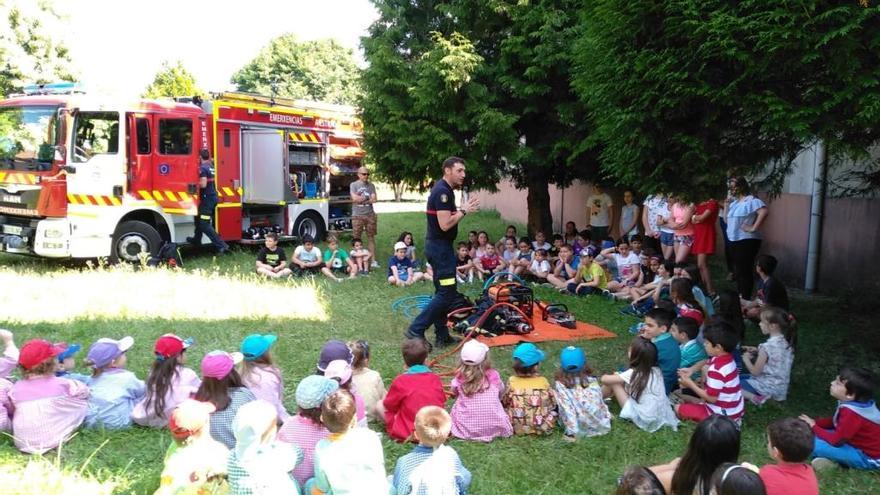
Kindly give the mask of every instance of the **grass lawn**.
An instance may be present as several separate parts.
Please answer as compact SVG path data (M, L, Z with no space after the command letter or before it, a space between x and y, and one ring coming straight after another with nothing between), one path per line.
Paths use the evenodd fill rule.
M243 249L221 259L184 253L186 271L135 271L129 268L81 270L81 265L7 256L0 257L0 282L5 289L0 326L14 331L19 346L35 336L89 345L100 337L134 336L136 345L129 353L129 368L144 378L150 365L154 338L169 331L197 340L189 354L189 366L197 370L202 354L214 349L236 350L243 336L254 332L279 334L273 352L284 373L289 409L294 410L293 393L299 380L313 370L321 344L329 338L369 340L373 354L371 367L380 371L387 385L402 368L399 345L408 320L390 311L391 302L403 296L432 293L430 283L407 289L389 287L384 281L384 270L367 278L335 283L321 277L311 281L262 281L252 274L255 250ZM558 494L612 493L617 478L628 464L660 464L682 454L695 425L685 423L676 433L666 429L650 435L625 421L616 420L609 435L567 444L560 433L544 438L515 438L495 441L490 445L451 441L474 476L471 494L551 493ZM880 347L872 332L878 305L856 311L831 298L793 296L800 327L800 338L788 402L769 403L760 409L748 406L743 431L741 460L761 465L770 462L763 429L775 418L805 413L824 416L832 414L836 402L828 395L828 385L842 365L878 366L877 352ZM116 493L153 493L170 439L166 431L135 428L122 432L81 431L61 452L46 456L68 473L82 473ZM580 342L592 367L604 373L623 365L630 336L626 329L637 320L618 314L619 304L600 298L577 298L538 288L536 297L567 304L579 319L607 328L619 336L613 339ZM880 475L843 470L820 473L822 494L880 493ZM424 218L421 213L382 214L378 243L384 265L400 230L412 230L416 239L424 239ZM9 438L0 438L0 485L5 493L34 493L38 489L18 484L29 458L17 452ZM463 238L470 229L487 230L493 240L503 233L505 223L492 211L467 216L460 233ZM411 448L384 439L386 466L390 473L397 459ZM492 359L504 377L510 376L510 348L492 348ZM541 372L551 378L562 343L541 344L550 356ZM747 344L761 342L758 329L750 326ZM38 473L48 491L51 476L32 464ZM479 288L468 286L463 291L475 296Z

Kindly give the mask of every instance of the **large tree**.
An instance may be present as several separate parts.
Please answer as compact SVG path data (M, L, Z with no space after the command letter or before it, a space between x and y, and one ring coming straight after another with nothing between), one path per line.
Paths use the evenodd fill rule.
M359 77L360 71L356 64L352 50L344 47L332 39L309 41L301 41L293 34L285 34L274 39L250 62L233 75L232 80L240 90L281 97L309 99L342 104L354 104L359 93Z
M194 77L183 65L181 61L172 64L166 60L155 76L153 82L147 87L143 96L146 98L170 97L204 95L204 92L198 88Z
M362 101L366 146L381 176L420 187L439 174L439 165L446 156L458 155L468 160L472 186L492 189L503 176L528 190L529 231L550 230L551 224L548 183L566 185L575 177L591 177L596 169L595 162L580 146L588 130L582 105L569 89L570 41L575 38L576 18L569 14L579 5L575 0L533 0L447 1L373 0L380 15L362 42L369 66L363 74L364 94Z
M662 2L622 0L583 1L582 16L583 32L575 46L573 85L588 107L596 130L591 139L602 146L602 169L619 182L635 184L646 190L662 190L698 196L719 189L728 170L746 174L759 173L771 162L770 185L778 188L791 166L791 159L805 146L820 138L836 153L863 149L880 136L880 9L849 0L791 2L783 0L669 0Z
M47 83L61 80L74 81L72 64L68 50L64 44L53 39L51 32L61 26L61 18L48 1L15 2L10 0L0 0L0 96L21 91L26 84L35 83Z

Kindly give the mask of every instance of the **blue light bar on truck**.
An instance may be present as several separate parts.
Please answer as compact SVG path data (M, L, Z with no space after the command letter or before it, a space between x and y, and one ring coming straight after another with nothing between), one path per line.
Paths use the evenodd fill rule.
M23 93L28 96L35 95L57 95L64 94L85 93L85 87L81 83L75 82L60 82L56 83L33 84L23 87Z

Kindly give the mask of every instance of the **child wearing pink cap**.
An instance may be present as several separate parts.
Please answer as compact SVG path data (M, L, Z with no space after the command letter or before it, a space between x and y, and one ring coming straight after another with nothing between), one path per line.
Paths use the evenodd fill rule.
M14 411L12 422L15 446L23 452L41 454L55 448L68 438L73 431L81 425L88 410L89 388L80 382L55 376L56 358L62 351L60 347L44 340L33 340L26 343L21 349L19 356L19 365L22 369L23 379L15 383L9 393L9 399Z
M202 383L193 398L199 401L212 403L216 409L211 415L210 431L213 438L231 449L235 447L236 442L232 425L236 414L242 405L256 400L254 394L245 387L238 372L233 367L242 360L242 355L236 352L231 354L223 351L215 350L205 355L201 363Z
M335 380L340 384L339 388L349 391L354 397L356 408L357 427L367 427L367 422L365 402L363 398L353 385L351 380L352 374L352 369L349 363L344 360L336 360L330 362L326 368L324 376Z
M146 391L143 399L135 405L131 415L134 422L142 426L157 427L163 427L167 426L170 414L178 404L187 399L198 390L201 381L193 370L185 366L186 360L185 352L192 344L192 339L183 339L173 334L165 334L156 341L154 348L156 358L152 365L150 374L146 382Z
M451 411L452 424L450 433L458 438L485 442L489 442L498 437L510 437L513 433L510 420L501 402L505 387L499 373L493 368L488 355L489 349L487 345L475 340L468 340L462 347L459 366L451 383L451 391L456 400Z
M276 366L270 349L277 339L276 335L269 335L251 334L246 337L241 344L240 349L243 359L241 366L241 378L243 383L257 398L270 403L275 407L278 414L278 421L282 422L288 418L289 414L283 405L283 381L281 370Z
M131 414L135 404L141 400L145 393L145 383L125 368L127 361L126 353L134 343L133 337L128 336L119 340L101 338L90 347L87 356L87 361L93 368L90 384L91 394L89 401L89 412L85 420L85 427L112 429L128 428L132 425Z

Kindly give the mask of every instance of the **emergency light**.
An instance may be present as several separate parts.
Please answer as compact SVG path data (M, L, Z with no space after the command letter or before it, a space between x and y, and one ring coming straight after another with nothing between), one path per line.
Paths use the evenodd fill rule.
M26 85L23 89L24 94L28 96L37 95L55 95L81 93L85 93L85 87L81 83L75 82L66 82L48 83Z

